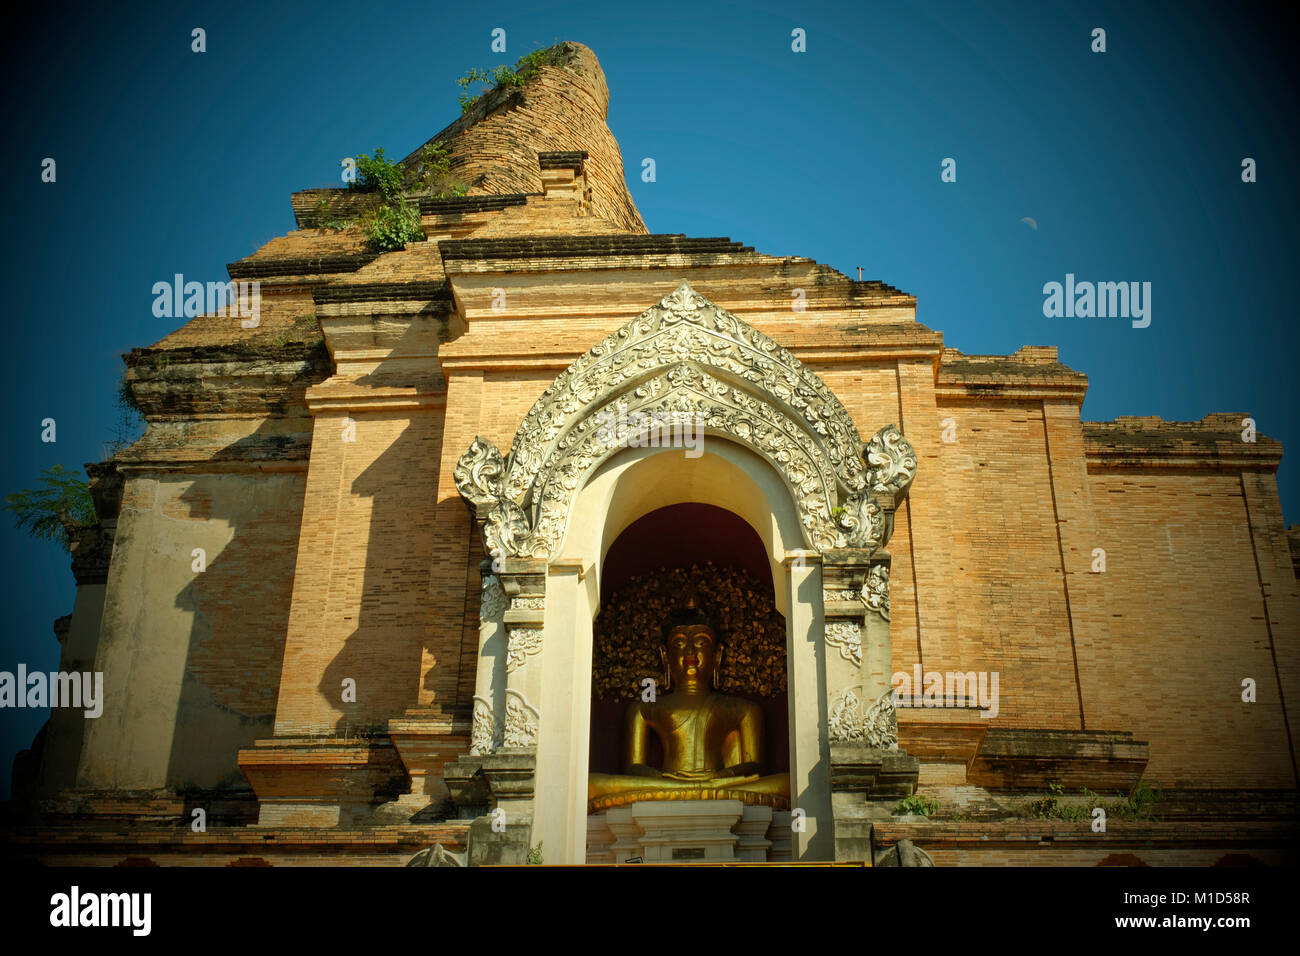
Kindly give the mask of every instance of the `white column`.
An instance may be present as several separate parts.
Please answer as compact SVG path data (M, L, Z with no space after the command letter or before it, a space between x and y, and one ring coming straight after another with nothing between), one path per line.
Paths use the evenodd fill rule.
M791 810L803 810L805 830L793 833L793 855L795 860L833 860L834 854L826 706L826 671L821 560L819 555L805 554L799 557L789 556L785 559L787 598L787 661L790 743Z
M500 744L504 726L505 688L505 669L507 634L503 619L504 612L509 603L499 579L494 575L486 575L481 601L479 648L476 675L473 734L481 739L472 739L472 746L481 753L489 753ZM487 737L487 748L480 747L483 736Z
M595 597L591 592L596 577L578 560L564 559L550 564L546 592L545 629L541 659L540 717L537 756L537 770L533 840L544 842L542 854L546 863L585 863L587 832L587 793L592 661L592 621Z

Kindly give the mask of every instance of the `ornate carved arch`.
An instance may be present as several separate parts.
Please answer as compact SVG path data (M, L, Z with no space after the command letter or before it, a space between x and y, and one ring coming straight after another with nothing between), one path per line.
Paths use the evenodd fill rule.
M850 415L819 377L773 340L699 294L683 281L674 291L583 355L557 377L528 412L506 457L490 442L478 436L458 463L454 476L457 488L483 522L487 548L494 555L540 558L554 557L564 535L573 498L600 464L625 446L611 438L610 422L622 416L688 416L703 427L703 433L737 442L760 454L782 475L800 511L806 544L812 549L883 547L891 534L893 511L914 478L917 463L914 450L893 424L881 429L865 447Z

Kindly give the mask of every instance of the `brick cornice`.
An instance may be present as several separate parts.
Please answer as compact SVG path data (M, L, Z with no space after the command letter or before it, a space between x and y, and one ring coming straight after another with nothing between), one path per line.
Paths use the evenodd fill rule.
M1196 422L1166 422L1157 417L1122 417L1112 422L1082 422L1088 469L1159 469L1234 472L1245 470L1275 472L1280 465L1283 449L1281 441L1257 433L1253 442L1243 441L1241 422L1247 415L1234 413L1214 413Z

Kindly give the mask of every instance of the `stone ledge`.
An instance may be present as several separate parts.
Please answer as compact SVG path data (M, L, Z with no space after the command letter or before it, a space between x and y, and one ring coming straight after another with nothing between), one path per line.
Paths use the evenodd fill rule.
M392 743L388 739L360 740L289 738L258 740L253 747L238 751L238 764L259 798L261 826L349 827L356 824L382 802L384 794L394 796L408 789L406 772Z
M256 821L257 803L251 788L244 787L224 790L208 790L185 792L170 789L140 790L65 789L40 801L39 814L44 823L24 828L14 827L13 833L29 832L72 833L94 832L110 827L119 835L129 832L146 834L164 832L173 828L186 829L192 821L192 809L204 808L207 822L214 827L246 825ZM47 831L45 824L56 825L62 829Z
M979 716L980 708L976 705L961 707L923 708L900 706L896 708L900 746L921 760L959 763L968 768L978 753L990 726L989 720Z
M583 162L589 158L586 150L570 150L568 151L560 151L538 152L538 158L539 168L544 170L563 169L573 169L580 176L583 172Z
M458 813L466 816L486 814L495 807L503 804L530 809L535 790L536 754L531 751L502 751L492 754L478 755L466 754L444 765L443 778L451 800Z
M443 305L446 312L455 311L450 287L445 280L427 281L383 281L368 283L343 283L318 287L313 290L313 300L318 305L347 302L405 301L410 300L435 302Z
M1009 355L966 355L951 347L944 348L936 384L939 390L963 387L981 393L1021 384L1054 385L1086 392L1088 380L1086 375L1068 367L1059 361L1056 347L1024 346Z
M1300 836L1300 826L1294 821L1124 821L1111 818L1104 833L1094 833L1089 822L1074 823L1049 819L1020 821L970 822L873 822L873 842L878 849L907 838L924 849L941 846L970 848L1029 847L1048 844L1077 847L1206 847L1283 846Z
M1282 442L1257 433L1254 442L1241 441L1242 419L1249 417L1244 413L1211 413L1198 421L1184 422L1165 421L1158 416L1122 416L1111 422L1082 422L1086 458L1089 466L1122 467L1200 467L1276 469L1283 453Z
M317 256L247 258L228 264L227 269L231 279L256 279L285 276L326 275L355 272L380 257L378 252L324 254Z
M890 751L858 745L833 743L830 747L830 780L832 793L859 793L866 799L899 798L908 796L915 792L919 773L919 761L902 750Z
M621 235L571 236L559 237L541 236L488 239L445 240L439 244L444 260L461 259L475 260L568 258L713 253L752 253L754 249L724 237L693 238L680 234L664 234L646 235L627 234Z
M24 861L53 866L175 866L375 865L402 866L417 852L438 842L453 852L467 848L470 823L466 821L442 824L326 829L274 827L209 828L205 833L195 833L182 826L169 831L139 829L134 831L32 829L0 833L0 852L8 861Z
M988 729L967 774L967 783L991 789L1045 789L1050 783L1058 783L1067 790L1086 786L1095 790L1130 790L1138 783L1149 759L1149 745L1143 741L1134 741L1128 732L1067 731L1001 728L993 727Z

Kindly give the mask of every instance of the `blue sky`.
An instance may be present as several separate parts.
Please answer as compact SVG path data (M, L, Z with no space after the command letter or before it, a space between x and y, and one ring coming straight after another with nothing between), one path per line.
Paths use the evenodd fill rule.
M595 50L612 90L609 124L623 150L630 189L651 231L732 237L768 254L809 256L855 277L857 268L919 297L918 318L966 353L1008 353L1025 344L1058 345L1063 362L1090 376L1085 421L1148 413L1183 421L1221 410L1253 414L1261 432L1298 449L1291 291L1297 240L1296 86L1274 15L1241 4L957 3L497 3L490 6L320 2L294 7L266 4L159 4L120 9L44 6L37 18L11 22L5 41L9 96L0 103L9 172L3 260L8 316L0 493L30 486L50 464L99 460L113 431L120 353L155 342L180 323L152 316L152 284L176 274L217 280L227 264L292 228L291 191L336 183L339 158L378 147L401 157L458 115L456 77L566 38ZM65 554L0 522L0 553L10 588L0 667L58 668L52 619L71 611L75 589ZM1152 325L1138 330L1122 319L1045 319L1042 286L1069 273L1093 281L1150 281ZM29 744L45 713L0 710L0 795L7 793L12 754ZM1289 455L1278 474L1286 521L1300 521L1300 469ZM40 161L57 159L57 183L40 182ZM56 418L57 443L40 442L40 421ZM207 53L190 52L192 28L207 30ZM1092 28L1107 30L1107 52L1090 52ZM641 158L656 159L657 182L640 181ZM1258 182L1241 182L1242 158L1257 160ZM506 29L507 53L491 53L492 28ZM943 158L957 160L957 182L940 182ZM791 52L792 29L806 30L807 52Z

